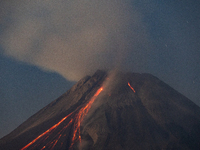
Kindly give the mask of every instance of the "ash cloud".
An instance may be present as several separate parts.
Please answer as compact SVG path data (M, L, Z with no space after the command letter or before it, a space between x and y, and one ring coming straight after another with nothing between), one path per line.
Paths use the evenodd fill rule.
M200 50L199 9L199 3L194 0L189 1L174 1L160 2L153 0L143 0L139 1L135 0L75 0L71 1L67 0L50 0L46 1L42 0L33 1L29 0L25 1L21 0L16 1L12 0L0 1L0 44L4 49L5 55L27 63L35 65L47 70L57 72L69 80L76 81L86 75L91 75L98 69L110 70L115 67L121 70L137 72L145 72L153 74L171 86L199 104L199 93L200 71L199 64Z
M1 44L5 49L4 54L15 58L16 59L35 65L47 70L59 72L62 75L69 80L78 80L85 75L94 73L98 69L103 69L108 70L114 67L120 67L128 51L132 50L133 48L138 49L139 46L146 45L147 40L145 29L141 21L141 15L131 7L130 1L112 0L95 0L91 1L85 0L78 0L68 1L64 0L34 1L21 1L2 2L4 9L2 9L3 15L7 18L0 22L8 27L1 33Z

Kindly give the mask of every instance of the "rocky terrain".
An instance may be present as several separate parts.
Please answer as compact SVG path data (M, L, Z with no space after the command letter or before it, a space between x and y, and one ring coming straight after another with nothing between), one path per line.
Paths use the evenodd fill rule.
M163 149L168 150L174 149L195 150L199 150L200 146L200 108L187 98L157 78L149 74L127 73L116 72L109 74L102 71L98 71L92 76L87 76L82 79L69 90L60 97L42 109L37 113L31 117L12 132L0 140L0 149L12 150L21 149L59 149L64 150L68 149L97 150L128 150L132 149L137 150L159 150Z

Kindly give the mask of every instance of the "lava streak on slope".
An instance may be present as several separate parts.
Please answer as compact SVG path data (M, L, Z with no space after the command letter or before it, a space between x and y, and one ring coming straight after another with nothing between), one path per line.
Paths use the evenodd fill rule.
M128 81L128 85L134 93L136 92L134 88L131 86L129 82Z
M71 142L70 149L72 149L75 142L80 142L81 144L81 133L80 129L81 123L84 119L84 118L87 114L93 103L96 99L99 94L103 91L103 87L100 87L96 92L92 98L86 103L86 105L83 104L80 109L80 107L79 107L68 115L66 116L62 119L56 124L41 134L32 141L22 148L21 150L32 149L42 149L40 150L49 149L54 149L55 147L58 143L59 142L59 146L61 147L63 143L62 140L60 143L59 140L66 135L64 133L67 128L68 127L73 123L73 135ZM55 131L57 128L57 127L61 125L62 123L61 131L60 129L58 133ZM55 134L53 136L54 130L55 132ZM78 114L77 112L78 110ZM48 142L47 140L48 138Z
M37 141L43 137L44 137L44 139L45 141L48 137L49 139L49 134L51 134L60 124L70 116L71 116L73 112L71 113L62 119L56 124L41 134L32 141L22 148L21 150L25 150L32 145ZM66 124L65 126L61 131L65 129L72 123L72 119L68 122L67 126ZM37 146L36 144L33 148ZM44 147L46 147L45 145Z
M71 149L75 142L78 141L79 141L81 145L81 140L80 129L80 125L84 118L87 114L93 103L99 94L103 91L103 87L101 87L101 89L100 87L91 99L85 106L81 108L79 112L76 116L75 118L76 120L75 119L74 129L72 141L70 148Z

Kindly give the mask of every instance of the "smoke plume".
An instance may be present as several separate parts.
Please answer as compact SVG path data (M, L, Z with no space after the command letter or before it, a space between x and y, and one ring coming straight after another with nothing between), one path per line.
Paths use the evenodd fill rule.
M135 0L72 0L47 0L49 1L39 0L35 1L29 0L8 0L0 2L0 46L4 49L3 53L8 56L27 63L38 66L48 71L54 71L59 73L69 80L76 81L86 75L92 74L98 69L110 70L114 68L136 72L148 72L158 77L188 97L197 101L199 97L199 64L200 50L199 9L199 4L196 0L186 1L163 1L159 2L154 0L143 0L139 1Z
M5 50L4 53L19 60L35 65L47 70L59 72L62 75L69 80L78 80L84 76L84 75L93 73L98 69L103 69L108 70L114 67L119 67L127 53L134 48L137 49L142 45L146 45L145 29L141 22L141 17L139 13L130 7L130 1L112 0L95 0L91 1L85 0L75 0L71 1L61 0L52 0L44 1L40 0L36 1L22 1L1 2L4 6L3 13L7 18L2 21L7 27L2 33L0 42Z

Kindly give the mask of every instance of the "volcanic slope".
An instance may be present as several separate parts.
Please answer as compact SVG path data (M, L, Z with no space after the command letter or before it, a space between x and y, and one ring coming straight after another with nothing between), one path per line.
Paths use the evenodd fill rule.
M132 149L137 150L156 149L184 149L199 150L200 146L200 108L191 101L157 78L149 74L127 73L116 72L110 75L102 71L97 71L92 77L88 76L81 80L68 91L60 97L42 109L37 113L31 117L12 132L0 140L0 149L13 150L18 149L27 150L31 149L35 150L39 149L43 150L48 149L74 150L78 149L87 150L128 150Z

